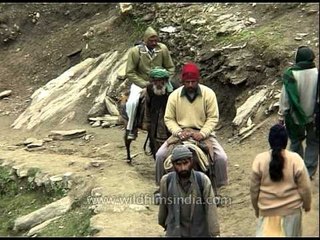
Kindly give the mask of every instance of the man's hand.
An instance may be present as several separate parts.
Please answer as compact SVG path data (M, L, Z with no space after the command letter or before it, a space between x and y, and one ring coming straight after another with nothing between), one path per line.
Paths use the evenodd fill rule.
M185 140L189 138L189 136L190 138L192 134L188 131L184 130L180 131L178 134L178 138L179 136L180 140Z
M192 138L197 141L199 142L200 141L204 139L204 137L200 132L196 132L195 134L195 131L192 135Z
M309 212L311 210L310 206L309 208L304 208L305 212Z

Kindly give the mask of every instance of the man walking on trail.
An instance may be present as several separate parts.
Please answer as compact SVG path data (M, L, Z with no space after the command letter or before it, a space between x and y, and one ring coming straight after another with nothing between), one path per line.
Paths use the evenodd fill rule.
M319 152L319 136L316 135L316 128L314 124L315 118L315 109L317 98L317 92L318 70L315 65L314 61L315 57L314 53L308 46L302 46L297 49L295 57L295 65L286 69L283 75L283 85L279 102L279 121L281 124L285 124L291 142L290 146L290 150L296 152L303 158L309 174L311 179L316 172L318 164ZM302 143L306 138L306 147L304 150Z
M185 145L179 145L174 148L171 160L174 168L174 171L167 174L162 177L160 185L160 193L161 197L160 202L158 218L158 223L166 230L166 236L175 237L212 237L220 235L220 230L216 205L213 190L210 179L203 173L192 169L192 153Z
M147 85L145 99L145 106L144 117L143 121L142 128L143 129L148 131L148 135L150 139L150 147L152 154L155 160L155 155L157 151L164 142L169 138L171 134L165 125L164 120L164 116L166 105L168 98L169 94L174 90L173 85L169 80L169 72L165 69L158 67L151 69L150 75L151 83Z
M130 92L126 106L126 110L128 117L128 123L126 127L128 134L128 139L135 139L136 137L133 132L133 126L140 95L142 90L149 84L149 74L152 68L157 67L161 67L167 70L170 76L172 76L175 70L175 68L168 49L165 44L158 42L158 34L152 27L148 27L144 33L143 42L140 44L131 48L128 54L127 64L126 69L126 75L128 79L131 83Z
M183 85L177 89L169 96L166 108L164 119L166 125L174 137L178 137L180 140L184 141L190 138L198 142L209 139L211 149L213 149L214 156L212 156L214 163L215 180L217 188L228 184L227 169L227 156L224 150L215 137L214 130L219 120L219 111L216 96L213 90L199 83L200 77L200 72L197 66L193 63L186 63L182 69L181 79ZM168 140L160 148L156 155L156 185L159 185L161 177L164 175L164 161L168 155L169 147ZM192 129L192 132L188 131L187 128Z

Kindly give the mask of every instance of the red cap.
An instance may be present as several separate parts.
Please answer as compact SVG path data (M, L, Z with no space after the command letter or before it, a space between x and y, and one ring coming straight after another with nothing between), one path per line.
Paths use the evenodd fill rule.
M200 78L200 74L199 69L196 64L195 64L191 62L190 63L186 63L182 68L181 79L183 80L198 79Z

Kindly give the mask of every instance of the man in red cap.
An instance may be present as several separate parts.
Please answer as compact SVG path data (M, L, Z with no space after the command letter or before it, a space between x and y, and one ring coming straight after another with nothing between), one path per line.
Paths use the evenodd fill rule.
M209 139L213 149L215 165L214 170L216 178L216 188L227 185L228 181L227 172L227 156L224 150L217 140L215 135L214 130L219 120L219 112L218 105L215 93L212 89L199 83L200 77L200 71L196 64L192 63L186 63L182 69L181 80L183 85L171 93L168 99L164 119L166 126L173 136L178 137L183 141L191 138L194 140L199 142L203 140ZM167 140L160 148L156 154L156 185L159 186L160 180L165 173L164 166L165 159L168 155L169 144ZM192 129L191 133L189 129Z

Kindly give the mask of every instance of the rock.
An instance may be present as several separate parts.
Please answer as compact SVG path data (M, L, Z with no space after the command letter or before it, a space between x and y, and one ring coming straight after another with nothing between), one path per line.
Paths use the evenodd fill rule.
M104 121L103 122L101 125L102 128L109 128L113 125L111 123Z
M23 177L27 177L28 175L28 170L26 169L17 169L17 173L18 177L23 178Z
M300 37L304 37L310 34L306 33L297 33L297 36Z
M52 183L59 182L63 180L63 177L60 175L55 175L57 176L53 176L49 178Z
M92 127L100 127L101 123L101 121L99 120L95 122L92 124Z
M75 118L79 115L86 111L89 111L89 107L83 102L88 102L88 93L92 93L93 89L100 85L101 87L101 92L97 93L97 101L93 102L103 102L105 95L114 90L116 82L120 82L117 79L117 72L124 62L123 58L118 61L118 51L111 51L102 54L95 58L88 58L67 70L62 74L34 92L31 97L32 101L28 107L14 122L11 126L15 129L19 129L23 127L26 129L31 129L38 125L43 123L48 124L58 123L61 117L75 110ZM108 32L109 28L105 29L104 25L99 27Z
M149 210L149 207L147 206L136 204L130 204L128 207L133 210L138 212L145 211Z
M74 119L75 115L75 111L72 111L68 113L63 117L62 117L59 123L61 125L70 120Z
M47 149L44 147L34 147L32 148L26 148L25 150L29 152L41 151Z
M13 231L17 232L27 230L35 226L53 218L60 216L70 210L72 205L72 199L68 196L57 201L47 205L44 207L24 216L18 217L14 222L14 224Z
M119 5L121 13L126 13L130 12L133 8L131 3L119 3Z
M11 173L9 174L14 174L15 172L17 176L21 178L24 177L28 176L28 169L26 169L24 164L20 165L18 165L12 166Z
M280 91L278 94L277 92L276 96L275 94L273 98L276 99L280 99L281 93Z
M46 221L32 228L28 231L27 236L30 236L28 237L35 235L35 234L40 232L41 230L47 226L52 222L60 218L62 216L58 216L58 217L53 218Z
M271 112L275 110L275 109L279 107L279 102L277 101L278 102L271 103L268 109L269 112Z
M155 16L154 13L150 13L146 15L142 18L142 21L149 21L153 20Z
M101 167L102 166L107 162L103 160L95 160L90 162L90 166L95 167Z
M44 138L43 139L44 142L50 142L54 140L51 138L46 137Z
M108 113L112 116L118 116L120 115L118 110L116 104L110 97L106 96L105 101L106 107L108 111Z
M101 187L96 187L98 188L93 188L91 191L91 196L102 196L102 194L103 188Z
M233 75L235 76L230 76L230 83L234 85L237 85L246 81L247 79L246 75L245 77L242 77L237 75Z
M233 120L232 123L236 126L240 126L245 118L250 115L251 111L252 113L254 109L255 108L260 105L261 102L263 102L267 93L267 89L262 89L257 93L249 97L244 104L237 108L236 112L236 116Z
M205 55L204 53L200 60L200 62L204 62L214 57L218 57L220 56L222 51L220 50L214 49L210 51L205 53Z
M302 39L301 37L295 37L294 40L299 41L303 40Z
M0 99L10 96L12 92L12 90L6 90L0 93Z
M256 24L256 19L251 17L247 20L250 20L248 21L254 24Z
M94 136L88 134L84 136L83 139L83 140L87 141L91 140L89 139L93 137Z
M168 26L170 27L165 27L160 29L161 32L172 33L173 33L177 32L177 28L176 27Z
M71 172L67 172L63 174L63 177L64 179L68 179L75 173Z
M223 15L219 17L218 18L216 21L216 22L220 22L226 20L226 19L230 19L233 15L234 14L225 14L227 15Z
M34 148L43 146L43 140L38 140L34 141L26 146L28 147L26 148Z
M254 124L252 124L246 127L241 128L239 131L238 135L242 135L246 133L250 130L256 125Z
M32 143L38 141L36 138L28 138L22 143L25 145L31 144Z
M111 124L115 124L115 125L119 124L119 118L118 116L114 116L106 115L102 117L90 118L88 119L91 121L105 121L110 123Z
M319 12L318 10L312 10L314 9L310 10L306 13L309 15L315 14Z
M262 72L264 69L265 68L261 65L257 65L256 67L255 65L255 70L258 72Z
M51 131L51 134L48 136L54 140L67 140L76 138L80 138L84 136L86 134L86 130L84 129L75 129L77 130L60 131Z
M105 114L107 110L105 102L98 102L96 103L95 103L93 107L89 110L88 114L88 118L91 118L101 116Z
M204 19L202 20L191 20L190 23L192 25L202 25L206 24L207 21Z

